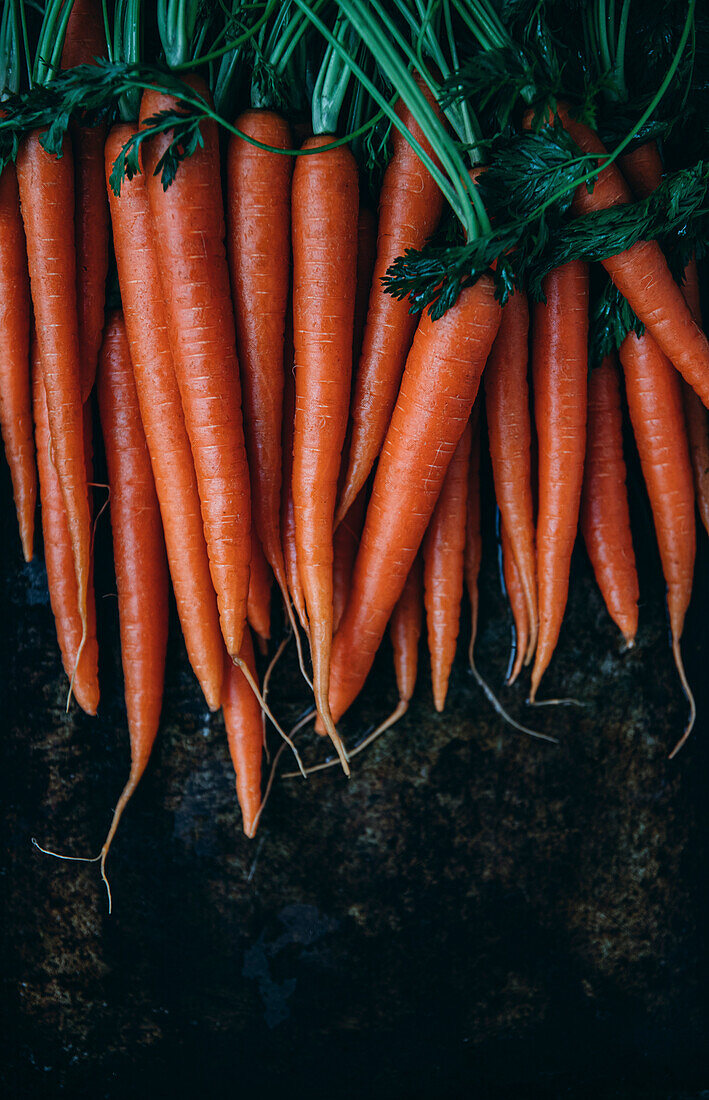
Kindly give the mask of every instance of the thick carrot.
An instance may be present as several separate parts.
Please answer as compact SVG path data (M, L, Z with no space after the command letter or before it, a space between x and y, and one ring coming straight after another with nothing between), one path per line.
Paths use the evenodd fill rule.
M637 197L644 198L657 188L661 182L663 171L662 161L656 141L652 140L646 142L623 154L618 159L618 163L624 177Z
M558 639L568 594L570 562L576 536L582 487L586 432L587 394L588 270L587 264L574 261L550 272L542 284L547 303L537 303L534 310L532 359L536 425L539 450L539 508L537 526L537 569L540 624L537 649L532 674L530 700L534 700L542 676L549 664Z
M155 169L170 140L169 132L150 139L143 148L146 183L156 240L160 280L165 299L170 342L195 468L211 573L219 608L221 628L229 656L237 657L246 620L250 553L250 486L244 441L234 319L226 254L217 126L211 119L200 124L204 145L182 163L172 185L165 191ZM141 122L164 109L179 109L179 105L171 96L146 90L141 102ZM204 82L191 76L184 78L199 94L209 97Z
M86 401L93 386L104 321L105 289L109 258L109 212L104 180L104 148L107 126L86 127L72 123L71 131L74 156L75 222L78 328L81 369L82 400ZM61 63L63 69L69 69L107 56L101 0L73 0L67 25Z
M420 553L415 559L400 597L393 611L390 624L390 635L393 649L395 673L399 698L399 705L406 709L413 695L417 678L418 660L418 649L423 623L424 598L423 593L423 563Z
M525 596L510 539L502 517L500 523L500 533L502 568L504 585L509 601L514 623L514 636L513 657L510 662L511 666L507 680L508 685L512 685L520 674L529 645L529 621Z
M694 320L678 286L673 278L657 241L640 241L622 253L605 259L601 262L611 278L660 348L699 396L705 405L709 407L709 341ZM591 192L582 184L574 194L573 209L579 215L627 203L631 200L630 190L618 167L611 165L600 173ZM568 111L560 106L559 111L564 127L583 153L603 157L608 154L598 136L589 128L569 115Z
M222 704L229 749L236 775L236 792L242 815L244 833L251 839L255 834L261 806L261 774L263 743L263 718L258 699L239 667L227 658L225 665L224 689ZM253 646L248 627L244 632L240 656L253 677L257 678Z
M264 553L288 606L287 582L280 536L281 434L283 405L285 324L290 282L290 217L293 158L256 147L244 138L231 136L227 157L227 240L243 398L245 435L251 478L253 518ZM237 119L236 127L264 144L286 149L293 146L289 126L278 114L265 110L248 110ZM249 620L261 637L263 631Z
M161 518L148 449L143 430L124 320L120 310L108 316L98 364L98 399L106 456L110 497L110 514L117 588L123 674L131 756L130 776L119 798L101 855L103 865L123 812L144 773L158 730L163 696L165 661L168 631L168 574Z
M331 680L331 709L336 721L356 697L364 683L394 607L399 598L439 496L448 466L469 418L484 366L499 326L501 312L492 280L484 276L472 287L463 290L455 306L435 323L427 312L420 319L379 463L353 574L352 591L334 643Z
M0 335L0 428L10 472L24 558L30 562L33 552L34 518L37 494L37 473L34 454L29 350L30 326L30 298L25 237L19 202L19 194L15 167L10 162L0 175Z
M623 453L621 400L618 369L614 357L608 356L591 374L588 387L588 425L580 526L597 581L610 615L621 631L628 646L633 646L637 631L639 588L632 538L626 484L626 470Z
M700 517L705 528L709 533L709 424L706 410L693 390L683 381L682 387L688 439L693 470L696 502ZM685 267L683 293L698 325L702 323L698 273L696 259L692 258Z
M356 367L351 415L352 435L345 480L337 507L336 526L340 522L365 482L380 452L390 422L406 360L416 328L416 316L410 314L408 300L398 301L385 292L381 281L391 264L409 248L419 250L436 228L443 210L443 197L438 186L409 143L394 127L392 133L393 153L385 174L380 193L376 261L370 291L367 318L359 361ZM396 109L404 123L429 154L431 149L410 111L401 101Z
M190 662L212 711L219 707L223 672L223 648L215 594L211 580L194 467L168 338L168 322L159 278L155 245L144 175L124 180L119 198L109 189L114 245L127 333L142 420L151 461L160 508L173 587ZM107 140L105 155L107 177L119 152L134 131L132 125L119 124L112 129Z
M338 629L349 595L353 568L361 536L366 508L366 485L360 492L352 507L335 532L333 542L333 618L334 630Z
M667 590L667 601L674 656L682 684L690 702L691 714L686 732L674 751L679 749L691 730L694 719L694 703L685 677L680 650L680 643L686 612L691 595L696 546L692 469L686 435L679 375L648 333L640 338L631 332L620 347L620 357L625 375L627 401L644 477L653 513L656 534Z
M286 354L286 367L283 408L283 469L281 507L281 538L289 593L297 616L303 630L308 636L309 628L302 585L298 568L295 529L295 516L292 487L293 451L293 442L295 423L295 388L294 355L292 347L292 326L287 327Z
M271 590L273 577L270 566L267 561L256 530L252 527L251 567L247 605L247 616L249 624L258 637L264 649L270 637L270 616Z
M537 589L531 469L531 421L527 377L529 313L525 294L518 291L512 295L503 309L500 328L484 373L487 422L497 503L525 596L528 625L528 651L522 656L530 660L536 644L538 628Z
M466 517L466 537L464 557L464 565L465 579L471 611L471 626L468 653L470 666L474 667L474 649L477 632L479 602L478 581L482 559L481 510L480 493L480 464L481 452L479 404L476 404L471 415L472 430Z
M32 388L44 553L50 599L64 668L69 679L73 679L73 694L81 708L89 715L96 715L99 699L98 666L98 647L96 639L96 618L93 585L87 587L87 625L85 642L81 649L83 629L79 606L77 584L74 569L72 548L58 475L54 465L42 368L36 339L32 351Z
M40 134L35 131L22 140L17 160L17 172L39 353L41 359L53 456L64 504L78 591L78 607L84 641L87 637L87 610L91 549L91 526L84 449L76 291L76 263L73 220L74 202L74 176L70 142L65 139L61 158L48 154L39 143Z
M467 496L471 446L471 427L469 422L459 441L448 468L439 497L423 542L424 578L424 593L434 704L438 713L444 709L450 674L456 650L464 579L464 554L466 530Z
M333 521L342 448L346 431L349 402L353 337L353 316L356 281L358 202L357 166L351 152L342 146L322 154L311 152L333 140L326 134L308 139L302 148L311 154L299 157L294 171L292 194L293 250L293 325L295 356L296 392L292 475L297 561L309 623L315 700L319 717L338 751L344 769L348 771L346 756L330 715L328 698L333 627Z

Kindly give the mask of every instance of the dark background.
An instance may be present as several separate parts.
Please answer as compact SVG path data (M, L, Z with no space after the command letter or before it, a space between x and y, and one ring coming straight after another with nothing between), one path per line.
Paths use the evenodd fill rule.
M151 766L121 825L108 865L115 904L110 917L96 864L62 863L32 849L30 837L51 848L86 856L98 852L129 765L107 521L100 521L97 545L102 700L97 720L64 708L67 685L59 662L39 544L35 564L22 565L5 467L0 474L0 890L2 894L0 1076L6 1095L123 1097L225 1095L337 1097L709 1097L709 1069L704 1051L709 1018L707 941L708 729L706 618L709 609L708 552L703 531L683 651L700 706L696 733L674 764L666 760L687 716L669 651L662 583L648 508L631 460L631 493L643 599L637 649L624 655L582 553L577 549L567 621L543 692L582 699L587 706L532 711L524 705L525 687L502 689L511 629L498 583L491 501L487 501L487 555L483 572L479 663L515 715L560 737L559 747L532 741L508 728L495 716L458 655L445 716L434 715L423 648L418 692L409 716L360 759L349 784L333 770L303 781L278 780L255 842L243 838L221 718L207 716L175 629L171 634L163 724ZM342 724L351 744L395 702L390 652L383 650L361 706ZM284 721L297 718L306 700L292 656L281 666L271 700ZM327 751L310 733L302 740L311 761Z

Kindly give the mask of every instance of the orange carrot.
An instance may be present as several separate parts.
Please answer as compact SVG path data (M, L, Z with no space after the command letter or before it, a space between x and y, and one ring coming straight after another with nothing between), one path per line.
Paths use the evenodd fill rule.
M663 171L663 166L656 140L652 140L643 143L630 151L622 154L618 159L619 166L625 179L638 198L644 198L657 188L661 182Z
M94 592L92 583L87 588L87 625L85 641L81 649L83 629L79 606L77 583L74 569L72 548L58 475L53 462L54 451L50 436L46 397L38 343L35 338L32 350L32 390L45 562L50 597L64 669L69 679L73 679L73 696L88 715L96 715L99 699L98 668L98 654Z
M298 568L295 532L295 517L292 488L293 450L293 441L295 422L295 388L294 355L292 347L292 325L287 327L286 352L286 367L283 410L283 468L281 510L281 538L289 593L300 624L307 636L309 632L309 628L302 585Z
M224 691L222 705L229 748L236 776L236 788L239 805L241 809L244 833L251 839L255 834L261 807L261 771L263 744L263 725L262 714L258 699L239 667L227 659L225 663ZM249 628L244 631L240 656L253 677L257 677L253 647Z
M74 153L75 189L75 232L78 321L82 398L85 402L93 387L104 321L105 288L109 258L109 211L104 182L104 147L106 136L106 126L86 127L72 123L71 132ZM73 0L67 25L61 63L63 69L69 69L107 56L101 0Z
M610 615L623 634L628 647L633 646L637 630L639 589L632 538L626 486L626 470L623 456L622 417L618 370L614 357L609 356L591 373L588 390L588 427L580 526L597 581Z
M247 605L247 616L249 624L258 637L264 648L270 637L270 613L271 589L273 576L257 534L252 526L251 569Z
M464 559L465 580L471 611L471 629L468 652L470 666L474 666L474 649L477 632L479 599L478 590L478 581L482 558L481 513L480 500L480 462L481 452L479 410L477 403L471 415L472 430L466 517L466 537Z
M500 524L500 538L503 579L513 618L515 636L510 670L507 679L508 685L512 685L520 674L529 645L529 623L526 600L510 539L502 518Z
M424 591L434 704L439 713L444 709L450 674L456 650L464 576L464 557L468 485L471 447L471 427L468 423L458 443L448 468L439 497L423 542L424 578Z
M219 707L223 672L223 648L215 594L211 580L195 473L168 338L168 322L158 275L157 259L144 175L124 180L119 198L109 189L115 253L129 345L144 431L149 451L162 518L171 577L190 662L212 711ZM134 130L130 125L119 124L110 131L105 152L107 177L119 152Z
M531 423L527 377L529 315L525 294L517 292L510 297L503 310L500 328L484 373L487 422L497 503L525 596L528 626L528 650L522 657L530 660L536 644L538 628L537 590L531 474Z
M683 381L683 399L690 453L693 468L696 503L704 527L709 533L709 426L706 410L693 390ZM685 282L683 288L683 294L697 323L702 324L698 274L696 260L692 257L685 268Z
M380 452L390 422L406 360L416 328L416 316L410 314L408 300L398 301L385 292L381 280L394 260L408 249L420 249L436 228L443 210L443 197L438 186L409 143L397 129L392 128L393 153L383 180L380 197L376 259L361 353L355 374L354 391L351 413L352 435L345 481L337 508L336 525L340 522L365 482ZM431 149L410 111L401 101L396 109L402 120L427 153L431 154ZM421 83L422 88L431 102L429 90Z
M292 200L293 242L293 326L295 353L296 391L292 481L298 566L309 622L315 704L324 726L338 752L345 772L349 771L343 747L330 715L328 698L333 627L333 522L341 455L347 425L353 340L353 314L356 279L358 200L357 164L344 145L321 154L311 151L331 142L331 136L321 134L307 140L303 148L312 153L298 158L293 177Z
M352 572L361 536L366 507L366 486L360 492L355 502L343 521L334 533L333 546L333 627L336 631L343 615L350 590Z
M447 469L470 415L484 366L499 326L501 312L492 280L484 276L472 287L463 290L457 302L439 321L432 321L429 313L422 314L408 359L396 405L379 462L354 571L351 594L333 646L330 705L335 721L349 707L364 683L394 607L399 598L439 496Z
M620 357L625 376L628 407L653 514L663 572L667 586L667 602L675 661L682 684L690 703L690 719L685 733L672 754L680 748L691 731L695 714L694 703L685 675L680 652L680 643L686 612L691 595L696 545L692 470L685 428L679 375L648 333L639 338L631 332L620 347Z
M165 191L155 169L170 140L169 132L150 139L143 148L147 190L156 239L158 262L168 322L168 333L194 461L211 573L219 608L221 628L229 656L237 657L246 621L250 551L250 487L243 433L239 373L236 351L234 318L225 247L225 228L220 181L219 147L216 123L207 119L200 125L204 145L182 163L172 184ZM162 110L180 108L171 96L146 90L141 102L141 122ZM209 93L201 79L185 77L193 89L207 98Z
M142 425L124 321L121 311L114 311L107 319L98 370L98 397L107 464L123 670L131 756L130 776L119 798L101 854L102 869L123 812L145 771L157 733L162 705L168 626L168 575L161 518L147 445Z
M73 221L74 200L73 163L69 141L65 138L62 156L57 158L47 153L40 145L38 132L33 132L22 141L17 160L17 173L22 214L25 230L31 291L46 399L53 458L63 498L78 591L78 610L82 625L82 639L87 640L87 608L91 550L91 526L84 450L76 292L76 263Z
M37 475L34 453L29 353L30 317L30 299L25 237L20 209L16 171L13 164L8 164L0 175L0 329L0 428L10 471L24 557L29 562L33 553L34 519L37 494Z
M417 555L402 592L392 614L390 625L390 633L394 656L394 665L400 705L406 709L413 695L417 678L418 660L418 649L423 623L423 564L421 555Z
M539 614L540 618L538 644L532 674L530 699L534 701L541 678L549 664L558 639L568 594L570 562L576 536L582 487L586 432L587 390L588 266L575 260L551 272L545 278L543 286L546 302L535 305L533 331L533 377L536 425L539 448L539 509L537 525L537 563Z

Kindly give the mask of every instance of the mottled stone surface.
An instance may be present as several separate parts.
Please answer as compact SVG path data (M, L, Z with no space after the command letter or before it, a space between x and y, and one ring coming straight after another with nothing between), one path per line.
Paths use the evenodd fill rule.
M434 715L424 662L415 704L405 721L368 753L348 783L335 772L277 783L258 837L250 843L241 833L221 719L206 717L175 630L172 635L163 727L151 767L122 824L109 863L115 906L110 918L95 864L60 863L33 850L30 837L68 853L96 853L127 770L128 754L105 520L97 538L103 697L98 720L64 709L65 692L41 565L21 566L4 469L0 477L0 725L2 964L1 1080L19 1096L172 1097L215 1095L366 1097L696 1097L709 1095L706 919L708 822L707 551L703 545L684 652L701 708L696 736L675 764L666 759L687 713L669 657L660 578L646 505L633 491L644 594L638 648L624 656L581 553L577 553L568 619L544 692L578 697L586 706L530 712L522 688L501 692L513 713L560 736L559 747L534 742L510 730L493 714L459 656L446 715ZM483 577L480 665L496 687L502 682L510 633L490 552ZM383 652L363 703L342 727L354 739L393 704L390 654ZM292 657L280 672L272 700L285 721L298 716L304 700ZM312 759L326 750L311 735L303 740Z

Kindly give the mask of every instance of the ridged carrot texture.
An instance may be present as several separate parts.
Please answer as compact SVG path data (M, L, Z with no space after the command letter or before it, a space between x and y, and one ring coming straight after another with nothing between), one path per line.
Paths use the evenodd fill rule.
M358 198L357 166L351 153L344 145L322 153L312 152L333 141L330 135L318 135L307 140L302 149L311 153L299 157L294 171L292 194L293 258L293 322L296 388L292 480L298 568L309 622L314 692L318 714L340 757L344 770L348 771L345 753L331 717L328 702L333 626L333 523L342 448L346 432L350 393L357 250Z
M308 637L309 628L302 585L298 566L295 530L295 513L293 499L292 471L293 467L293 442L295 426L295 388L294 355L292 345L292 325L287 327L286 354L286 366L283 409L283 470L281 504L281 539L289 593L297 616L303 630Z
M529 645L529 623L526 600L510 539L502 518L500 524L500 545L502 572L505 590L509 601L514 625L514 643L507 680L507 685L513 685L521 672Z
M281 438L283 404L285 323L290 283L291 236L290 231L293 158L256 147L244 138L231 136L227 156L227 241L243 398L245 438L250 470L253 519L264 553L286 602L290 606L280 534L280 511L282 467ZM236 127L263 144L285 149L293 147L289 126L277 113L265 110L248 110L236 120ZM263 631L250 622L262 637Z
M443 212L443 197L439 188L409 142L393 126L392 131L392 156L384 176L379 203L376 258L361 353L356 367L351 415L352 429L347 471L337 510L336 525L340 522L365 482L379 454L388 428L417 321L416 316L410 314L408 300L399 301L385 292L381 281L391 264L408 249L420 249L435 229ZM400 101L397 110L402 121L430 156L431 149L409 109ZM420 82L421 88L431 103L430 91Z
M625 376L627 401L634 434L651 505L663 572L667 587L667 602L674 658L684 690L690 703L690 718L684 734L671 755L678 751L691 731L695 716L694 701L685 676L680 649L680 640L691 595L696 546L692 469L686 435L679 375L648 333L639 338L634 333L627 336L620 348L620 357Z
M93 387L104 321L105 289L109 258L109 212L104 180L104 148L107 126L85 127L72 122L71 131L74 155L75 189L75 233L79 350L80 350L82 399L86 401ZM63 69L69 69L107 56L107 50L101 0L73 0L67 25L61 63Z
M471 426L468 422L458 443L447 471L440 495L423 542L424 578L424 592L434 705L439 713L444 709L450 674L455 654L458 635L464 579L464 557L469 469L471 445Z
M98 666L98 647L96 637L96 618L93 586L89 585L87 592L87 622L86 639L79 656L83 631L71 542L58 475L53 462L53 448L50 435L43 373L36 339L32 354L32 388L44 553L50 599L64 669L68 678L73 680L73 695L80 707L89 715L96 715L99 699Z
M16 169L10 162L0 176L0 428L10 472L24 558L30 562L33 553L34 519L37 495L37 474L34 451L30 370L30 296L25 237L20 208Z
M156 249L144 174L123 181L119 198L109 190L114 245L127 334L139 404L161 512L171 578L189 659L211 710L219 709L223 671L223 647L216 601L209 568L195 472L168 337L168 320L159 278ZM107 178L123 145L131 136L135 127L121 123L112 129L106 142L105 161Z
M98 364L98 400L106 457L110 495L110 512L117 591L124 688L130 741L131 763L128 780L116 805L111 825L101 852L102 869L123 812L145 771L158 731L162 705L168 626L168 574L162 525L148 449L142 424L123 314L117 310L108 316Z
M168 332L195 468L211 573L217 597L222 632L229 656L237 657L246 620L250 554L250 489L242 420L239 368L236 353L235 326L226 254L217 126L211 119L200 124L204 145L180 165L172 185L165 191L155 169L171 138L166 133L147 140L143 150L146 183L157 246L158 263L168 322ZM141 101L141 122L165 109L179 109L179 103L170 96L146 90ZM189 76L184 79L200 96L209 97L202 80Z
M709 407L709 341L693 319L679 287L673 278L657 241L640 241L622 253L605 259L601 262L611 278L660 348L699 396L705 405ZM612 164L600 173L591 192L582 184L574 194L573 209L578 214L584 214L631 202L630 190L619 168ZM559 111L564 127L583 153L603 157L608 155L597 134L570 116L567 110L560 106Z
M260 646L265 653L270 636L271 592L273 576L256 531L252 525L251 567L247 605L247 617L249 624L258 637Z
M352 573L359 545L365 516L367 491L366 485L360 492L352 507L335 532L333 543L333 616L334 630L338 629L350 592Z
M242 815L244 833L251 839L255 834L261 807L261 778L263 743L263 717L258 698L238 666L228 659L225 664L224 688L222 704L229 749L236 775L236 792ZM257 677L253 646L250 631L245 629L240 655L255 681Z
M477 633L479 602L478 581L482 559L481 511L480 489L481 434L478 402L473 409L471 416L472 431L470 461L468 477L468 491L466 515L466 537L464 557L464 573L471 614L471 623L468 653L470 666L474 668L474 649Z
M78 593L78 609L85 641L88 629L87 610L91 548L91 525L84 451L76 290L76 261L74 235L74 173L70 142L65 138L60 159L49 154L40 145L40 134L35 131L22 140L17 160L17 170L22 216L25 230L30 284L54 462L64 503Z
M435 322L427 311L420 319L377 470L354 571L351 595L334 642L331 681L331 709L336 721L360 692L432 515L451 459L469 419L484 367L500 323L501 308L495 298L493 281L485 276L472 287L463 290L456 304Z
M536 643L538 628L537 588L531 468L531 420L527 377L528 355L529 312L525 293L516 291L503 307L501 324L484 373L486 411L496 499L525 596L528 627L528 648L522 658L531 659Z
M532 674L530 700L534 701L542 676L549 664L558 639L568 595L570 563L577 531L583 476L586 434L587 394L588 270L587 264L575 261L550 272L542 283L546 303L537 303L534 308L532 360L536 426L539 452L537 542L537 565L539 612L539 637Z
M588 426L580 525L594 573L610 616L622 632L628 647L634 644L638 623L639 586L632 540L626 483L626 469L623 454L622 419L619 373L614 357L606 357L600 366L591 371L588 388Z
M709 534L709 424L706 410L693 390L683 381L683 399L690 453L693 470L696 502L700 517L705 528ZM698 324L702 323L697 264L693 257L687 264L684 274L685 280L682 290L694 318Z

